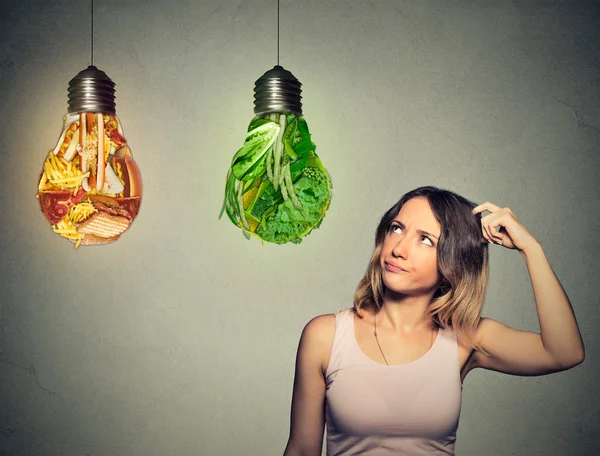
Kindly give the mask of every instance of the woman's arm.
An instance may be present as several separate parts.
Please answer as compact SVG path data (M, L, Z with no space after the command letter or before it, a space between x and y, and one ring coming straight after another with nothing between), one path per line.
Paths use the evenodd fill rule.
M511 249L518 249L526 263L533 288L540 328L540 334L516 330L492 319L481 319L477 332L477 340L490 355L477 351L474 357L474 366L516 375L540 375L569 369L581 363L585 356L584 346L574 313L567 295L553 271L540 245L508 208L502 209L490 203L484 203L473 210L474 213L489 211L488 215L482 218L483 235L486 240Z
M292 401L290 433L284 456L321 456L325 419L325 372L329 358L335 331L335 315L322 315L311 320L303 330L298 349Z

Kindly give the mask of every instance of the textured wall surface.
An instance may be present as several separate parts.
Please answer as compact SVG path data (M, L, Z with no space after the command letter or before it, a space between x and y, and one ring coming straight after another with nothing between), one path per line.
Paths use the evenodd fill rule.
M302 327L313 316L347 307L370 256L378 218L406 191L427 183L448 188L479 202L489 200L512 209L542 244L574 305L587 349L587 360L575 369L550 376L524 378L474 370L466 379L456 453L462 456L600 455L599 325L600 125L600 6L594 1L385 1L281 0L281 64L303 83L304 112L320 155L334 180L334 198L324 223L300 245L266 245L246 240L228 220L218 220L227 166L241 144L253 112L253 82L276 63L276 2L263 0L227 1L108 0L95 3L94 63L116 82L117 112L145 182L142 209L131 229L114 245L76 249L52 232L34 197L43 160L58 138L67 108L67 82L90 63L89 4L74 1L11 0L0 2L0 173L1 180L0 369L0 455L281 455L287 438L295 353ZM538 330L537 316L525 266L518 253L491 247L491 280L483 314L520 329Z

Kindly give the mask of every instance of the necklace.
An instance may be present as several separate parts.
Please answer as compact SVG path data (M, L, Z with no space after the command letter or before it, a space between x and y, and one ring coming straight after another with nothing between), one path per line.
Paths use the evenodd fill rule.
M381 353L386 365L390 365L389 364L383 352L380 344L378 339L376 323L376 313L374 316L374 329L373 333L378 347L380 352ZM434 328L432 328L430 346L429 348L430 350L433 344L433 340Z

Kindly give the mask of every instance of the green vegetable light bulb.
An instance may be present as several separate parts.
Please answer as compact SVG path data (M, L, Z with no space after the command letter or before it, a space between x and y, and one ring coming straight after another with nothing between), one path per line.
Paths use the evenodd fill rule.
M232 222L241 229L246 237L254 236L264 241L280 244L301 242L303 237L320 226L331 201L332 189L331 179L318 156L302 112L300 82L288 71L278 65L258 78L255 84L255 116L250 123L244 144L234 156L227 174L223 207L219 219L225 211Z

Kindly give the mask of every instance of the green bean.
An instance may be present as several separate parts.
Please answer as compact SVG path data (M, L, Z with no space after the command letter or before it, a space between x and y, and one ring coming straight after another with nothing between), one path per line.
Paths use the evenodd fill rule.
M244 227L248 230L250 230L250 227L245 216L243 205L243 185L238 185L237 198L237 202L239 210L239 214ZM235 183L238 184L238 182Z
M298 159L298 155L295 152L290 144L286 139L284 142L285 150L292 160L294 160Z
M226 179L225 194L225 195L222 207L218 217L220 220L226 208L227 201L228 195L229 182L231 174L231 168L229 168Z

